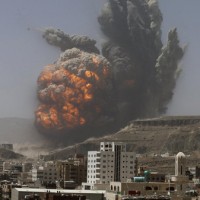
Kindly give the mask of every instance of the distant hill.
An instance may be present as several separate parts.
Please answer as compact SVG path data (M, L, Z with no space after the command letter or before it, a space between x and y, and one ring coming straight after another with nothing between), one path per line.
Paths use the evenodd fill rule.
M24 158L24 156L18 153L16 153L12 151L0 148L0 158L3 159L20 159Z
M99 150L99 143L102 141L120 141L129 143L129 148L139 154L159 154L167 152L175 154L181 151L188 154L194 154L199 157L200 153L200 116L177 116L175 117L164 117L142 120L137 120L130 122L127 126L123 128L119 131L114 134L108 135L103 137L95 138L91 138L84 141L75 145L69 146L63 149L53 152L45 158L49 159L56 158L60 158L65 159L67 155L72 154L76 151L77 152L85 153L86 154L88 150Z

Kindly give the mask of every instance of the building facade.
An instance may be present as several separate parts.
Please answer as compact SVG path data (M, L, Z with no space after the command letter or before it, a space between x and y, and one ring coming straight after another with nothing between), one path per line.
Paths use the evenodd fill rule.
M88 154L87 180L87 183L92 184L100 183L101 184L107 184L111 182L112 181L125 181L130 178L134 176L134 169L136 156L134 152L128 152L126 146L127 145L123 143L111 142L101 142L100 145L100 151L89 151Z
M65 161L58 161L56 165L57 165L57 172L59 179L60 182L64 182L63 188L66 188L65 185L69 185L69 184L74 182L76 186L81 185L81 183L86 181L87 171L87 167L84 156L82 155L75 155L74 157L69 159ZM73 183L72 185L74 185Z

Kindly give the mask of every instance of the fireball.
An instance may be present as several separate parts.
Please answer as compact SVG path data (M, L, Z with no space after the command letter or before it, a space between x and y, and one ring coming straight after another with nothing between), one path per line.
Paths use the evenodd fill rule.
M61 130L65 129L70 130L79 127L94 123L97 121L108 117L110 105L112 85L112 74L110 64L104 57L97 54L85 52L75 48L72 48L62 53L59 59L53 64L46 66L39 76L38 81L38 97L40 104L35 113L37 126L46 130Z

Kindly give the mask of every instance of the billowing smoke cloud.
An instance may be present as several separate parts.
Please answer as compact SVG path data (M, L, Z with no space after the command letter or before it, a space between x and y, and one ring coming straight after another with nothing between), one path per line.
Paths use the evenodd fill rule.
M103 46L102 53L110 62L114 72L114 76L118 97L118 105L121 113L125 121L139 117L151 117L159 114L165 111L167 103L171 100L176 81L176 74L178 63L183 55L183 51L179 44L176 28L169 32L167 47L163 46L161 39L161 31L162 15L156 0L109 0L103 9L101 16L99 16L98 20L101 26L102 30L109 39ZM130 87L125 89L120 87L130 81L134 83L134 87Z
M59 59L54 64L46 66L44 70L41 73L38 79L38 97L41 103L36 112L36 123L39 128L44 131L50 131L69 130L89 124L103 123L103 121L112 120L111 114L112 106L111 108L112 90L113 89L111 68L109 62L103 57L97 54L84 52L76 48L72 48L61 54Z
M102 52L103 56L98 55L99 51L95 46L95 41L85 36L70 36L62 31L50 28L45 30L43 36L48 43L56 46L65 51L57 61L53 65L47 66L38 79L38 96L41 103L36 112L36 125L46 131L59 130L71 130L77 127L83 127L87 125L95 127L98 123L104 125L109 121L116 122L113 124L119 126L135 118L142 117L152 117L164 112L168 103L172 98L178 72L178 63L183 55L183 49L179 46L179 42L176 29L169 31L167 46L163 46L161 39L161 31L162 15L160 11L156 0L109 0L102 10L102 12L98 19L100 25L103 32L107 37L107 41L102 47Z
M46 28L44 32L43 36L49 44L59 47L61 50L62 51L66 51L64 50L70 49L74 47L89 52L99 53L99 51L95 45L96 43L96 41L86 36L81 36L75 35L71 36L58 29L48 28Z

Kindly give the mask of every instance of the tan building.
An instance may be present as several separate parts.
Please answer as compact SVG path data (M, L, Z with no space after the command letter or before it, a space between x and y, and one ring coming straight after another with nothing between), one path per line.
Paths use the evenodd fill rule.
M169 187L171 192L174 192L175 188L175 184L174 183L162 182L121 182L111 182L110 185L110 191L114 193L117 193L123 195L142 195L142 196L146 195L150 195L159 194L164 195L168 194L169 190Z
M185 194L187 186L189 182L189 178L185 175L186 169L186 156L181 152L180 152L176 155L175 160L175 175L170 175L166 176L165 180L163 182L163 174L159 174L155 173L149 174L148 179L144 176L145 177L133 177L137 179L132 179L132 181L128 182L112 182L111 181L109 190L106 195L106 200L112 200L117 198L120 199L123 197L128 196L133 196L162 195L166 197L170 197L172 199L190 199L190 197L186 195ZM135 180L139 182L131 182Z
M73 182L77 185L81 185L81 183L86 181L87 173L87 166L84 157L79 155L77 155L73 158L69 159L66 161L58 161L57 164L57 171L59 179L60 182L64 181L65 182L67 181L69 184L69 181ZM65 189L65 186L64 187Z

